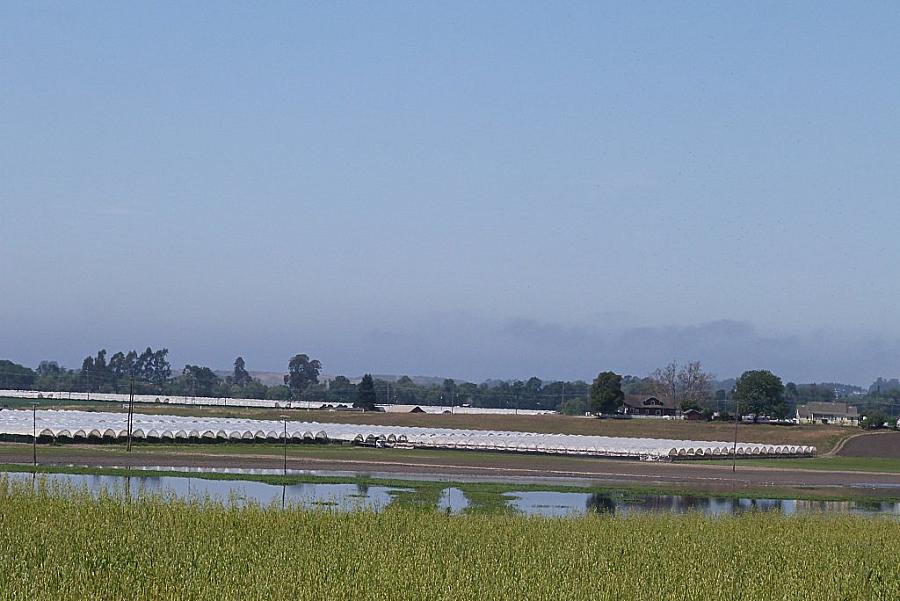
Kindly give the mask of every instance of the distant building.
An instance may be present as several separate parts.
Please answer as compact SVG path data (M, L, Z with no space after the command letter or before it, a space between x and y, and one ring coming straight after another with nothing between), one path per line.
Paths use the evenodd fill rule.
M702 415L701 411L691 408L693 409L688 409L682 412L683 419L691 421L698 421L702 419Z
M857 407L845 403L833 402L810 402L805 405L799 406L796 413L798 423L813 423L832 424L850 426L858 426L860 418Z
M673 416L677 413L673 402L650 395L626 395L623 402L623 412L629 414L639 416Z

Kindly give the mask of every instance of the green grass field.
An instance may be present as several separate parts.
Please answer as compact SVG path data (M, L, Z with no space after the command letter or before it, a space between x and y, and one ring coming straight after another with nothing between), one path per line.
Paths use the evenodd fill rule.
M40 489L0 481L0 588L4 599L283 599L454 600L513 599L518 600L671 599L894 600L900 597L900 520L845 517L787 517L759 514L713 519L697 516L644 515L624 518L597 516L564 519L528 518L499 514L451 517L431 511L403 509L345 514L317 511L230 507L146 499L129 501L108 497L95 500L83 492Z

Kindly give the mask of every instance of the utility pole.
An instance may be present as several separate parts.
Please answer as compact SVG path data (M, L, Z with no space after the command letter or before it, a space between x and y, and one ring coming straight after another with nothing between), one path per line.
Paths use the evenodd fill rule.
M32 403L33 415L33 469L35 469L37 464L36 459L36 443L37 439L36 428L36 411L37 403Z
M736 472L736 451L738 436L738 424L740 419L739 406L739 402L737 398L735 398L735 428L734 435L733 458L733 473Z
M134 376L132 371L130 379L129 404L128 407L127 432L127 451L131 452L132 440L133 418L134 396Z
M288 417L284 416L284 431L283 454L283 475L286 476L287 466L287 418Z

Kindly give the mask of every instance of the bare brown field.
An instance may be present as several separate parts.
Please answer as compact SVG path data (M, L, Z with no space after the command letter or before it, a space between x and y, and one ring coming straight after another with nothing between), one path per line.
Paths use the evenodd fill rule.
M861 457L900 458L900 432L882 432L857 436L847 441L836 455L844 457Z

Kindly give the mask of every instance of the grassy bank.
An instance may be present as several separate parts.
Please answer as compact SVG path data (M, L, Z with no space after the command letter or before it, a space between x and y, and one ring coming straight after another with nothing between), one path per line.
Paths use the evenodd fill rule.
M246 598L339 599L624 599L850 599L900 599L896 558L900 553L900 522L847 517L784 517L756 514L723 519L645 515L623 519L593 516L575 519L524 518L500 514L458 517L405 509L345 514L299 510L242 509L146 499L125 503L113 498L90 499L89 495L1 483L0 494L0 588L9 599L99 598L136 599L242 599Z

